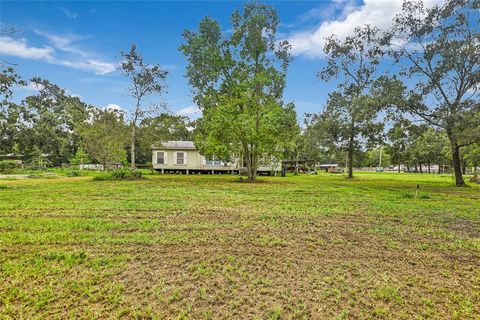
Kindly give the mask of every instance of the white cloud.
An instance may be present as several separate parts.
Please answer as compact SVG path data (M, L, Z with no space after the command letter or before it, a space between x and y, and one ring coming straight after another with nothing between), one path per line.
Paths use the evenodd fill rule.
M193 105L181 109L176 112L177 115L188 116L186 117L194 118L198 118L201 114L201 112L197 105Z
M0 54L19 57L27 59L41 60L50 63L64 66L79 70L90 71L101 76L116 71L117 64L98 58L92 53L82 48L76 43L87 38L82 36L72 34L64 35L59 35L35 30L35 33L43 37L49 42L51 46L35 47L28 45L25 39L16 39L9 37L0 37Z
M76 35L77 34L72 34L60 35L46 32L38 30L33 30L36 34L41 36L48 40L51 44L51 45L60 50L71 53L77 54L83 57L90 55L83 50L78 47L79 46L74 43L83 40L88 39L88 37Z
M56 62L57 64L81 70L92 71L97 74L102 75L110 73L116 70L115 64L108 62L101 61L92 59L85 60L57 60Z
M110 110L110 111L114 110L116 111L120 111L124 112L124 111L120 106L116 104L111 103L104 107L105 110Z
M79 15L78 13L74 11L75 12L70 11L65 8L61 8L64 13L67 17L72 19L76 19Z
M33 92L37 93L41 90L45 88L44 87L42 84L38 83L36 83L31 81L25 86L18 86L19 89Z
M36 47L28 46L27 42L24 38L16 39L10 37L4 36L0 36L0 54L12 56L16 56L28 59L33 59L37 60L42 59L52 59L54 55L55 51L52 47L46 46L40 48Z
M325 38L333 34L340 38L343 38L351 34L355 27L368 24L383 28L389 27L395 15L401 11L403 0L364 0L364 4L358 7L349 1L340 0L334 5L340 5L342 9L340 16L334 20L325 20L317 27L293 32L286 38L292 45L292 55L303 55L314 58L323 56L323 49L325 42ZM427 0L423 2L429 7L442 2L442 0ZM306 14L307 19L311 19L315 11Z

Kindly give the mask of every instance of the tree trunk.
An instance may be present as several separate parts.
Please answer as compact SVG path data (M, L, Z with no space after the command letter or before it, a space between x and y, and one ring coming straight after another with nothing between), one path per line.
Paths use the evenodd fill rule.
M248 181L251 182L255 182L256 180L256 174L257 172L256 167L256 163L253 157L251 150L248 150L248 146L244 146L244 154L246 162L247 169L247 173Z
M423 173L422 165L420 162L419 167L420 173Z
M354 143L354 136L355 135L351 134L349 139L348 150L348 177L349 179L353 178L353 161ZM353 128L353 123L352 126Z
M131 156L131 167L132 169L136 169L135 158L135 151L136 133L136 127L134 123L132 123L131 142L130 150Z
M458 186L466 186L465 182L463 178L461 167L460 151L459 150L460 148L455 138L452 134L448 134L449 140L450 140L452 156L452 162L455 179L455 185Z
M349 146L348 155L348 178L353 178L353 146L350 148Z
M398 173L401 173L401 164L399 160L398 167Z
M431 167L430 163L427 163L428 167L427 171L429 175L431 172L431 170L430 165Z
M253 166L252 166L247 170L249 171L248 176L249 183L250 182L255 182L256 180L256 168Z
M418 173L418 166L416 163L414 166L414 172L417 173Z

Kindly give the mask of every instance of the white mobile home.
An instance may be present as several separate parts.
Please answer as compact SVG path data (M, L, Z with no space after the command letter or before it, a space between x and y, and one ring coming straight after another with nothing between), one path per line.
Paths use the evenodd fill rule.
M244 171L243 167L237 159L230 162L217 159L208 159L202 155L200 153L195 146L193 141L168 141L152 146L152 163L153 169L163 172L176 172L189 174L192 173L231 173L236 172L240 173ZM268 173L281 170L280 163L276 166L261 166L256 170L260 173Z

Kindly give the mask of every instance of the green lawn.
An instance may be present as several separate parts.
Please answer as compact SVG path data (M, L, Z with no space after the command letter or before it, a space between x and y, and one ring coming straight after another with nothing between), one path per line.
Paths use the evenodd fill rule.
M359 174L352 182L339 175L298 176L261 178L257 184L240 183L233 176L153 175L142 181L92 181L92 177L12 180L0 180L0 319L100 318L259 319L477 319L480 312L480 185L455 189L450 176L376 173ZM421 184L418 199L414 198L416 184Z

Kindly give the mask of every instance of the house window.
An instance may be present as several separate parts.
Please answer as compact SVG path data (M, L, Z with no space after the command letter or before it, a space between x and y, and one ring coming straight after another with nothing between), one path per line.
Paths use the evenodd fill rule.
M185 164L184 161L184 152L177 152L177 159L176 164L180 165L184 165Z
M206 159L206 165L222 165L222 161L221 160L217 160L213 159L213 160Z
M157 152L157 164L163 164L161 165L165 164L165 152Z

